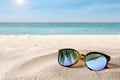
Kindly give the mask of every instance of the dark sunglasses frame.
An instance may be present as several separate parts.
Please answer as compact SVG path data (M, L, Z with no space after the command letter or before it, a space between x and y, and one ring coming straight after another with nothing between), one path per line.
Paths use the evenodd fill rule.
M90 55L91 54L100 54L104 56L107 60L106 66L101 70L108 68L107 66L109 61L111 60L111 57L103 53L99 52L90 52L85 55L86 54L80 54L77 50L70 48L65 48L65 49L61 49L57 52L59 53L58 56L58 63L62 66L66 67L70 67L76 64L77 63L78 63L79 58L80 59L84 60L85 64L85 66L90 70L95 71L97 70L94 70L88 67L86 64L85 59L86 61L86 56ZM59 57L61 53L62 55L62 51L64 50L71 50L76 51L78 55L78 59L75 61L75 63L72 64L67 66L60 64ZM99 69L98 71L100 71Z

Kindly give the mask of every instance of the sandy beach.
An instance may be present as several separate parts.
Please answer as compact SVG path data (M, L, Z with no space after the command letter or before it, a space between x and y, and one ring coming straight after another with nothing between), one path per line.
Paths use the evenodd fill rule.
M120 35L5 35L1 35L0 38L0 80L120 80ZM81 53L87 54L87 52L94 51L102 52L106 54L111 56L112 59L111 60L109 66L108 64L109 69L103 69L105 70L94 72L96 71L90 71L87 67L69 68L63 67L58 64L57 60L58 52L57 54L58 49L62 49L63 48L72 48L77 50Z

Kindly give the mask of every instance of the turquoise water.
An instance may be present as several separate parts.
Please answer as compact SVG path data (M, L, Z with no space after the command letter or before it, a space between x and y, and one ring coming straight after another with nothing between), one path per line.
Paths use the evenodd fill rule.
M59 35L63 34L64 36L64 34L67 35L105 35L120 34L120 23L0 23L0 35L57 35L55 34Z

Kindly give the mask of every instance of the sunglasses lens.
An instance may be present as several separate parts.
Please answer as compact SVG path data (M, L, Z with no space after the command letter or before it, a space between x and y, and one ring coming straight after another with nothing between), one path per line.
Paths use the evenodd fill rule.
M60 50L59 52L58 61L60 65L65 66L70 66L74 64L77 60L78 59L78 55L79 55L77 51L73 50L69 49L71 50L67 49L69 50L65 49L67 50Z
M104 69L106 67L107 61L106 57L101 54L97 54L97 52L93 53L94 54L91 53L86 56L86 66L91 69L97 71Z

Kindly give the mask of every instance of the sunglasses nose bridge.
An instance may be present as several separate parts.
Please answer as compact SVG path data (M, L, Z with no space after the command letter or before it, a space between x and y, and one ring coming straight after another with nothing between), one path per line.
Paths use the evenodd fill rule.
M85 66L85 56L87 55L83 54L79 54L77 61L74 65L70 66L74 68L75 67L81 67Z
M80 54L80 59L85 60L86 59L86 55L84 54Z

